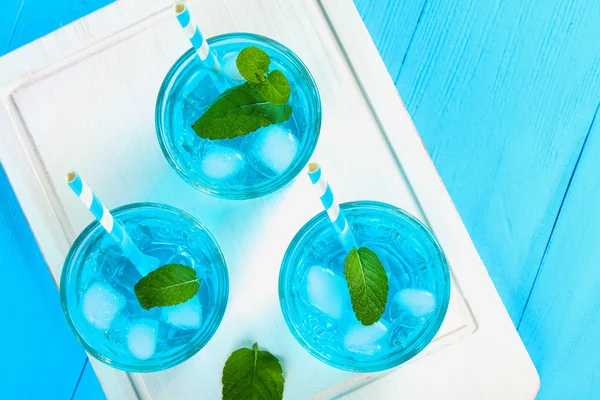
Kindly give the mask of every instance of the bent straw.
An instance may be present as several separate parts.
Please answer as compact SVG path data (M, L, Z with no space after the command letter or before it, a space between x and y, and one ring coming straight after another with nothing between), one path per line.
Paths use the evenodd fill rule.
M101 225L120 246L124 254L133 264L143 276L158 268L160 263L156 258L147 255L141 252L133 242L121 224L115 220L109 210L105 207L87 184L76 172L69 172L66 177L67 184Z
M176 3L174 9L178 22L188 37L198 56L205 66L213 70L218 73L220 73L221 69L220 65L216 56L209 46L202 34L198 26L194 21L185 3Z
M330 186L327 181L323 176L321 168L319 164L315 162L309 163L307 168L309 177L318 194L332 224L334 228L340 237L343 246L348 253L353 248L357 247L355 239L351 231L348 223L335 199Z
M185 32L203 66L210 71L215 85L221 94L228 86L223 74L220 64L214 52L210 48L207 42L203 36L200 29L193 19L185 3L179 3L174 4L174 10L177 19L184 32Z

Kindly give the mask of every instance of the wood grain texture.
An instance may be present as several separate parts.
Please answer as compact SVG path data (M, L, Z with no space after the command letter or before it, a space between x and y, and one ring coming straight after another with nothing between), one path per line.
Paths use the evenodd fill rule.
M593 0L583 1L547 0L526 2L514 1L432 1L427 3L396 83L400 93L464 221L503 300L515 322L520 319L560 205L596 106L600 87L600 3Z
M417 14L424 1L389 1L355 0L376 43L423 138L513 318L517 320L540 262L597 101L598 33L598 8L593 1L502 2L427 2L414 38L408 40L408 26L417 24L417 19L404 17ZM547 255L520 330L543 376L542 398L562 398L564 385L573 386L569 381L558 381L558 373L582 383L583 390L571 398L595 398L597 389L583 381L592 379L596 367L587 355L594 352L586 337L593 337L593 324L581 333L578 321L582 314L593 317L592 309L579 301L581 294L575 281L559 300L546 298L561 288L559 279L553 280ZM40 1L21 0L7 6L0 15L0 54L57 28L67 21L63 15L76 15L73 19L90 12L103 1L72 2L60 0L42 13L34 13L30 7ZM30 239L28 247L5 238L22 228L6 225L2 218L0 228L5 227L0 244L8 243L25 258L38 248ZM590 373L575 378L561 367L561 360L575 370L581 360ZM4 176L0 174L0 203L4 206L12 194ZM583 310L574 314L575 308L547 308L546 300L567 301ZM589 197L586 193L566 202L561 215ZM593 227L580 217L581 225L570 224L570 229L585 229L593 238ZM587 281L587 269L582 263L575 280ZM570 330L562 325L563 316L557 309L574 315L565 322L574 325ZM42 264L28 288L40 285L39 271L46 271ZM576 337L587 351L567 347ZM43 308L39 305L31 309L25 308L18 313L39 313ZM25 27L43 26L32 36ZM401 62L412 39L404 69ZM5 260L0 258L1 274L5 267Z
M590 130L587 144L581 155L542 264L541 271L521 323L520 332L539 371L542 383L539 399L600 399L600 362L598 356L598 343L600 339L600 270L597 265L600 258L600 207L600 186L598 182L598 161L600 157L600 115L596 114L595 122Z
M4 171L0 169L0 281L2 285L0 292L0 320L3 321L0 331L0 358L4 366L0 375L0 397L6 399L68 399L72 393L86 359L86 355L72 334L62 313L58 292L9 184ZM35 376L35 384L30 383Z
M426 0L407 0L403 1L393 0L354 0L355 5L359 12L391 76L395 79L399 73L408 49L413 38L413 34L422 14Z
M50 1L36 0L3 0L1 5L0 22L0 56L49 33L87 14L112 2L114 0L54 0Z
M86 362L78 384L76 387L71 400L105 400L106 398L104 394L92 367L90 363Z

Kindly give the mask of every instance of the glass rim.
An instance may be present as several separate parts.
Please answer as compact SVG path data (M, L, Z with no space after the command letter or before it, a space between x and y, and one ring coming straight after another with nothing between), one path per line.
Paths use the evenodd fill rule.
M440 306L435 308L437 315L433 316L421 334L407 346L402 346L402 351L389 353L383 358L365 362L343 363L322 354L305 339L290 316L292 312L297 312L291 305L290 297L291 289L290 275L295 266L290 262L296 257L296 252L301 243L308 238L315 228L324 222L329 224L326 211L322 211L310 219L296 234L290 243L283 258L279 275L278 290L281 310L287 326L298 343L317 359L333 367L351 372L366 373L387 370L399 366L417 355L428 345L438 332L446 315L449 303L451 287L448 263L442 248L428 227L419 220L401 208L382 202L367 200L362 200L343 203L339 205L342 211L369 208L388 212L410 223L423 232L438 251L439 257L439 264L442 274L439 280L444 282L443 287L443 298Z
M168 163L182 179L195 188L212 196L230 200L244 200L256 198L268 195L284 187L300 173L308 162L314 151L319 139L322 121L322 106L319 91L313 76L302 60L290 48L275 40L258 34L243 32L231 32L207 38L207 43L211 45L227 39L239 39L256 40L267 44L273 47L287 58L296 68L300 73L303 79L304 84L312 94L310 103L315 116L314 122L311 126L307 143L296 157L297 161L295 167L280 175L268 185L262 185L258 190L250 187L243 191L218 190L206 187L188 175L187 171L176 163L176 158L169 149L167 137L164 127L164 108L168 94L178 76L194 58L196 53L193 47L184 52L171 67L165 76L158 92L155 109L155 127L158 140L161 150Z
M66 290L67 275L74 271L72 260L78 255L87 240L100 228L101 235L107 234L98 221L94 220L84 228L73 243L68 252L62 267L60 283L60 300L63 313L71 330L79 342L89 354L105 364L117 369L129 372L155 372L165 370L181 363L192 357L204 347L209 342L216 332L222 321L229 297L229 280L226 262L220 246L210 231L192 215L178 208L163 204L151 202L140 202L123 205L115 208L110 211L115 217L128 212L145 208L150 209L158 209L175 213L194 224L209 236L218 253L225 279L220 279L223 286L222 292L218 299L218 309L216 313L217 318L205 340L188 349L183 349L178 356L165 361L143 366L134 366L116 361L105 356L89 344L79 332L68 310L66 295ZM152 361L148 359L140 362Z

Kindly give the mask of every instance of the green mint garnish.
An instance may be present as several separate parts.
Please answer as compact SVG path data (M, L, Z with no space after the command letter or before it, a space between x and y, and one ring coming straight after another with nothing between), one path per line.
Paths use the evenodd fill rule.
M268 73L270 58L264 51L251 45L240 52L236 60L236 64L241 74L248 82L230 89L221 94L208 108L204 114L194 123L192 127L196 134L202 138L211 140L230 139L248 134L259 129L273 124L285 122L290 116L292 112L292 105L286 104L289 99L291 90L288 80L280 70L274 70Z
M222 400L252 400L256 399L271 400L279 400L283 399L284 384L283 371L278 359L266 351L259 350L256 342L252 349L244 348L234 351L228 359L224 367L222 381L223 385Z
M368 326L373 324L379 320L385 309L387 301L389 288L386 270L376 254L371 250L365 247L361 247L357 249L353 248L346 257L344 265L344 272L349 289L353 309L357 318L363 325Z
M199 290L201 279L196 277L196 271L192 268L179 264L168 264L160 267L139 280L134 287L135 294L142 308L148 310L154 307L171 306L182 303L192 298Z
M284 122L290 117L292 110L291 106L287 104L279 105L268 102L257 93L250 83L245 84L232 88L223 93L193 125L193 129L200 137L211 140L233 138L245 135L258 129L272 124Z
M289 99L291 89L286 77L280 70L273 70L265 79L265 80L258 84L254 85L254 87L259 94L273 104L281 105L286 103Z
M251 46L243 49L238 55L236 61L236 65L243 78L248 81L254 83L259 83L265 80L265 75L268 71L270 63L270 59L267 53L255 46Z

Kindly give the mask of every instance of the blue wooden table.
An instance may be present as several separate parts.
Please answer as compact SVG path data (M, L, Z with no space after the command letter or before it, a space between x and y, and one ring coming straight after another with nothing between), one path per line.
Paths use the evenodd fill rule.
M354 0L490 274L541 375L542 386L539 399L600 399L600 369L597 346L600 336L600 269L596 265L600 255L600 188L596 160L600 159L600 4L597 0L470 0ZM1 399L100 399L104 397L84 353L69 331L61 312L58 294L4 173L0 170L0 317ZM0 17L0 56L107 4L111 0L4 0Z

